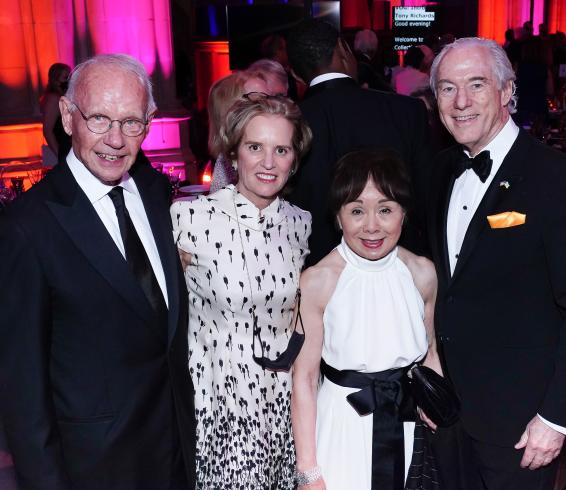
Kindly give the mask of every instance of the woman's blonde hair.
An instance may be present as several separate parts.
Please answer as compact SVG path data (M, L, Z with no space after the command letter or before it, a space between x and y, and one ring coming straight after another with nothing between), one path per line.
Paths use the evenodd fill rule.
M216 158L221 152L221 145L219 131L226 114L235 101L241 97L244 93L244 86L249 77L243 72L235 72L215 82L211 87L209 92L208 103L209 129L208 146L210 154Z

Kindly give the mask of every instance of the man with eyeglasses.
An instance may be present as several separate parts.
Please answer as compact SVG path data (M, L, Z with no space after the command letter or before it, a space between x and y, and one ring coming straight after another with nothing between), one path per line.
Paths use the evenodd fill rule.
M148 165L134 164L156 109L147 72L139 62L126 55L100 55L78 66L71 76L69 89L60 102L64 129L72 138L72 149L65 160L0 216L0 313L0 406L20 490L186 490L194 488L194 391L188 371L186 286L173 240L169 212L169 189L167 180Z

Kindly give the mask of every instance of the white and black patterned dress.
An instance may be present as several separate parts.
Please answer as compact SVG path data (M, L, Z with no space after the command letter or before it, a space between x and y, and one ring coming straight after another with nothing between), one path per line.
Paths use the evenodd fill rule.
M231 185L213 194L193 201L173 203L171 211L176 242L181 249L192 254L192 263L185 272L189 293L189 368L195 388L195 401L197 424L197 489L293 489L295 455L290 423L291 373L266 371L252 359L252 321L251 308L254 301L267 356L273 358L285 349L293 329L291 322L298 284L298 274L308 253L307 242L311 228L310 214L278 198L261 212Z

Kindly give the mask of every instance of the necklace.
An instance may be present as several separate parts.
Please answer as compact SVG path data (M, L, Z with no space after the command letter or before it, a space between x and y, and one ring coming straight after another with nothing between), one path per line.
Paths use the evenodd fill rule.
M252 331L252 352L254 361L263 367L274 370L284 370L288 371L299 352L304 340L304 328L299 310L297 314L293 333L289 344L283 353L275 360L270 360L264 356L265 347L261 337L261 329L258 324L258 320L250 273L248 267L241 227L235 199L237 190L234 188L233 203L240 242L242 250L242 256L246 272L252 305L250 311L253 320ZM296 280L299 281L299 272L293 249L291 246L292 263L295 267L296 276ZM256 337L258 337L262 353L260 357L255 355L255 345ZM297 285L296 302L300 311L300 290ZM285 216L286 227L288 240L290 240L290 233L287 216ZM299 334L296 328L298 320L300 321L303 333ZM266 216L261 216L260 210L260 223L262 223Z

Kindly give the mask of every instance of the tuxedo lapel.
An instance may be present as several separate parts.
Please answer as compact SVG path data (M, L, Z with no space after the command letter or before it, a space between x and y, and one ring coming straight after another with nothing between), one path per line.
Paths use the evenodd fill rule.
M447 238L446 234L448 210L451 195L454 184L453 163L455 156L459 149L447 150L448 153L445 159L437 163L441 168L435 178L433 196L436 204L433 208L433 220L431 223L431 229L433 232L431 236L431 245L436 252L438 259L436 263L437 270L437 274L442 277L448 282L450 279L450 268L448 255Z
M527 159L529 150L526 138L520 133L517 139L504 159L481 201L467 229L452 278L453 281L460 273L465 266L482 234L489 226L487 216L501 212L501 206L522 191L519 184L523 181L522 168L523 162ZM508 182L509 188L504 187L501 182Z
M105 278L108 283L126 302L137 315L148 324L154 326L155 314L145 296L143 291L92 205L73 177L67 165L63 162L49 176L54 186L56 193L56 198L45 203L68 236L75 245L98 272Z
M441 237L439 255L441 258L442 273L446 279L450 279L450 266L448 252L448 244L446 231L447 227L448 210L452 191L455 180L454 175L451 168L444 176L444 181L441 188L444 189L444 193L440 197L441 209L437 216L438 222L437 226L441 232L437 236Z
M139 190L157 248L166 280L168 300L168 343L173 337L178 324L179 308L179 277L177 273L178 265L178 252L174 246L172 230L170 224L169 208L166 202L157 202L157 197L163 194L162 189L157 188L160 181L149 167L140 166L136 171L131 173Z

